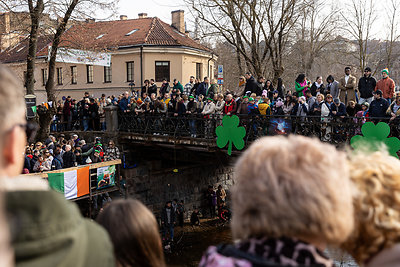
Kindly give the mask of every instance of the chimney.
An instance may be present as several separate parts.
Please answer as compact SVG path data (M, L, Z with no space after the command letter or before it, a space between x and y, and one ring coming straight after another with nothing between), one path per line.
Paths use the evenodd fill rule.
M147 13L139 13L138 15L139 19L147 18Z
M127 20L128 19L127 15L120 15L120 20Z
M180 32L184 34L185 34L185 29L184 14L184 10L177 10L171 12L172 16L172 22L171 26L175 28Z

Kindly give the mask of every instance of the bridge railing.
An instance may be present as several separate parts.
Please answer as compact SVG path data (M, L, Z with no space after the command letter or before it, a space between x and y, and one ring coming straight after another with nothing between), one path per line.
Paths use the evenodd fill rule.
M338 117L303 116L275 115L238 115L240 121L239 126L244 126L246 130L245 143L249 143L262 136L270 135L289 134L296 134L316 137L325 142L336 144L348 142L353 136L361 133L361 127L367 120L375 122L382 121L388 123L391 128L391 136L400 137L400 119L391 120L387 117L378 118ZM205 141L214 142L216 137L215 129L222 124L223 115L219 115L215 114L210 116L196 115L175 116L172 114L145 114L125 113L115 112L115 120L107 120L107 131L130 133L140 135L167 136L173 138L188 138ZM54 123L52 126L52 132L78 131L83 130L81 121L73 121L68 124L64 122Z
M348 142L354 135L361 134L361 126L368 120L376 123L380 121L388 123L391 128L391 135L399 137L400 133L400 129L399 120L391 120L387 117L381 118L333 117L309 116L305 117L293 116L263 115L239 115L240 122L239 126L244 126L246 130L245 143L251 142L256 139L263 136L294 134L316 137L325 142L336 144ZM201 116L169 116L139 115L128 113L120 113L119 118L118 131L147 135L163 135L176 138L186 137L200 139L215 140L216 136L215 129L222 124L223 115Z

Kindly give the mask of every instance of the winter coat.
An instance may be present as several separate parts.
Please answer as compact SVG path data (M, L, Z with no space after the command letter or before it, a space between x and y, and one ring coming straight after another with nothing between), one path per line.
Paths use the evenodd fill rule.
M232 245L227 245L223 244L216 247L212 246L205 252L200 262L199 267L272 267L295 266L304 266L333 267L333 261L329 260L321 251L312 245L298 240L286 238L274 239L263 238L265 239L252 239L238 242Z
M345 77L342 77L339 82L339 89L342 91L354 90L353 91L356 89L356 78L354 76L350 75L349 76L347 83L346 82Z
M377 82L375 89L375 91L377 90L381 90L383 93L383 98L387 99L389 98L393 98L395 91L395 82L389 77L385 78L387 79L382 79Z
M311 87L310 89L312 96L316 96L318 92L321 94L325 94L325 87L323 83L321 84L319 88L317 87L316 82L314 82Z
M340 103L339 106L336 106L336 104L332 104L331 107L331 112L335 111L337 112L334 116L336 117L345 116L347 115L346 110L346 105L345 107L344 103Z
M245 87L245 92L250 91L252 93L256 93L254 94L260 93L257 95L261 95L262 89L258 83L252 75L249 79L247 79Z
M129 99L124 97L124 98L121 99L119 103L119 106L121 111L125 111L128 110Z
M246 104L244 101L240 103L237 110L237 114L248 114L248 103L249 105L248 101Z
M163 209L161 213L161 219L162 223L167 224L168 224L168 220L167 209L170 209L170 224L172 224L173 225L175 221L175 212L173 207L171 205L171 208L165 207Z
M63 168L68 168L73 167L75 166L76 158L75 153L71 151L70 151L63 153Z
M304 96L304 92L307 88L307 81L305 81L301 83L295 82L295 89L298 94L299 98L301 96Z
M221 114L219 115L223 114L224 107L225 105L225 101L223 100L219 101L218 100L215 106L215 113L217 114Z
M336 81L333 82L327 85L326 90L327 92L328 90L330 95L331 94L333 98L334 99L339 98L339 83Z
M165 84L163 83L160 88L160 95L163 97L166 92L167 94L170 90L170 88L169 83L165 83Z
M224 114L226 114L230 113L232 115L236 113L237 108L237 104L235 100L233 99L228 103L229 102L225 102L224 109Z
M12 179L3 179L3 189L5 189L4 200L6 210L13 222L10 226L12 230L12 245L16 266L25 266L40 267L49 266L60 267L65 266L84 267L88 266L107 267L115 267L115 259L113 253L113 247L108 234L102 227L88 219L83 218L76 204L65 199L64 195L48 188L48 184L40 177L16 177Z
M389 106L389 102L385 99L383 98L379 98L381 99L374 99L371 103L369 109L369 116L372 117L384 117L386 116L386 112Z
M394 101L390 104L389 108L388 108L386 113L388 114L386 115L391 115L391 113L395 113L396 114L396 116L400 116L400 108L395 112L394 111L394 106L396 103L396 101Z
M193 101L189 101L187 105L187 111L190 111L191 114L195 114L197 111L197 101L196 103L193 99Z
M151 85L150 85L148 89L148 94L150 97L152 93L153 95L153 93L157 95L157 85L155 84Z
M214 98L214 95L217 94L218 88L216 84L211 84L206 93L206 96L212 98Z
M271 110L269 104L268 104L264 102L263 102L258 105L259 113L262 115L271 115Z
M364 76L359 79L358 88L359 94L360 92L360 97L365 99L373 97L373 92L375 89L377 83L375 78L371 75L367 77Z
M173 89L174 90L179 90L182 95L183 91L183 86L178 80L177 84L174 84Z
M204 82L201 82L196 91L196 94L197 96L201 94L201 95L206 96L208 90L210 86L210 85Z
M208 102L206 103L205 103L204 107L202 113L203 111L203 115L209 115L214 114L215 110L215 104L212 102Z

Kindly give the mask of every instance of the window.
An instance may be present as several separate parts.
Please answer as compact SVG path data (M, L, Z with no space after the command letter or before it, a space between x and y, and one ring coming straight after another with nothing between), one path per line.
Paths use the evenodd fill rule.
M48 77L47 69L42 69L42 85L45 86L47 81Z
M155 64L155 78L156 82L162 82L163 79L167 79L167 81L170 81L170 62L168 61L156 61Z
M63 76L62 67L58 67L60 68L57 68L57 83L58 85L62 85L63 83Z
M112 75L111 64L109 67L105 66L104 69L104 83L111 83L112 79Z
M202 63L196 63L196 78L197 78L201 80L203 79L202 67Z
M93 83L93 65L88 65L86 66L87 70L87 83Z
M126 34L125 35L125 36L129 36L138 30L139 29L133 29L133 30L129 32Z
M75 66L71 66L71 84L77 84L77 67Z
M134 62L132 61L130 62L126 62L127 78L127 82L133 82L134 80Z

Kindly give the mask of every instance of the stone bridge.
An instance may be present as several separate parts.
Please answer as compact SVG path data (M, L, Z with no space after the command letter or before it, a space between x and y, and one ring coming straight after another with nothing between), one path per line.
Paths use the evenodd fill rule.
M103 137L103 144L113 139L123 153L121 174L126 180L129 195L141 200L157 214L166 201L173 199L184 200L186 208L190 211L194 206L203 208L206 213L206 205L205 192L208 185L223 185L229 194L229 188L234 183L233 174L233 166L238 156L241 152L234 149L231 157L227 155L227 148L221 149L217 147L215 130L217 126L221 125L222 117L214 116L210 118L183 116L170 116L138 115L130 113L120 114L113 108L109 108L106 113L107 131L80 131L75 129L64 134L76 133L88 142L92 142L96 136ZM329 119L317 117L263 116L241 116L239 125L246 128L245 147L249 146L256 139L267 135L286 134L291 133L314 137L326 142L341 146L348 144L352 136L359 133L363 121L352 118L336 119ZM392 122L391 126L393 135L398 135L398 126ZM63 126L53 128L62 130Z

